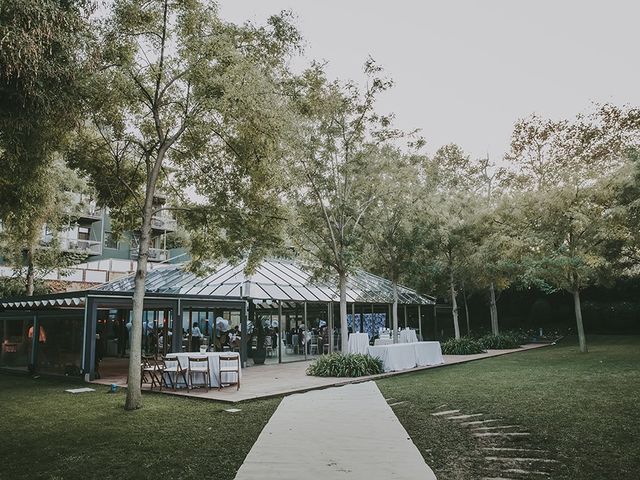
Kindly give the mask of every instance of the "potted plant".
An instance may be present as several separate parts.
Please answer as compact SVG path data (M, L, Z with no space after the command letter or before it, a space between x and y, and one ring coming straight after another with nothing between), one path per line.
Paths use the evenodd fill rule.
M257 337L257 344L256 349L253 353L253 361L255 365L264 364L266 356L265 340L266 336L266 331L265 324L266 318L260 317L257 322L255 330Z

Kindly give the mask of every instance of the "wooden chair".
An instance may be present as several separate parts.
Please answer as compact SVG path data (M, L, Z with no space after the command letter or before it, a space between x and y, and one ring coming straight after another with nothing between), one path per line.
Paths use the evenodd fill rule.
M189 388L192 389L197 387L195 386L205 387L208 391L211 385L211 380L210 373L209 362L207 357L191 357L191 355L188 359L189 365L188 369L189 381ZM199 384L194 384L194 375L202 375L204 378L203 383Z
M240 355L219 355L219 379L218 389L221 390L223 383L222 379L223 377L223 373L236 373L236 382L224 382L229 385L237 384L237 391L240 387ZM225 363L223 366L223 361Z
M141 388L144 383L149 383L152 391L155 385L161 388L162 377L163 371L162 365L159 365L156 359L152 356L142 356L141 369Z
M319 352L319 348L318 344L319 342L319 338L316 334L311 336L310 345L310 350L309 355L313 355L315 351L316 356Z
M270 357L272 356L274 352L273 347L273 341L271 336L267 335L264 342L264 346L266 350L266 355Z
M163 373L162 377L162 381L160 385L160 390L162 390L162 386L171 387L175 391L180 377L181 375L186 385L188 385L187 372L181 365L177 357L166 358L166 356L162 358L162 369ZM172 385L170 386L167 382L167 378Z

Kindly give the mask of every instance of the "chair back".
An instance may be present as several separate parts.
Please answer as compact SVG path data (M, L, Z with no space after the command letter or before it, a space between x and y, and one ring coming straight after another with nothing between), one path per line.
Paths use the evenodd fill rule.
M204 356L198 356L194 357L190 356L188 357L189 367L190 369L192 365L192 364L197 367L204 366L202 365L207 366L208 364L208 358Z
M175 368L179 371L181 371L182 367L179 361L178 357L171 357L163 356L162 359L162 368L165 369L171 369Z

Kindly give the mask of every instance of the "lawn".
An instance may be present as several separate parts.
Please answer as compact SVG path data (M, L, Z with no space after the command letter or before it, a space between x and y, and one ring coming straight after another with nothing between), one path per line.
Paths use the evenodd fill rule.
M192 479L214 478L218 480L232 479L264 426L279 403L278 399L241 403L242 412L232 413L223 411L229 404L158 395L144 395L144 409L132 412L123 411L124 392L108 393L108 387L97 385L95 392L71 395L63 390L85 385L62 380L34 379L0 374L0 447L2 461L0 478L13 479L32 478L61 479L91 478L110 479L148 479L169 478Z
M385 396L398 404L392 407L439 480L461 480L488 477L572 479L579 480L597 479L636 480L640 473L640 337L601 336L588 338L589 354L579 354L576 338L567 338L555 346L474 362L381 380L377 383ZM530 432L531 436L514 438L477 438L472 435L471 426L462 426L462 420L448 420L443 416L431 416L439 406L441 410L460 409L463 414L483 413L482 419L500 419L495 425L520 425L516 428L490 431ZM486 459L487 456L537 456L558 462L516 462ZM549 472L550 476L505 472L509 468ZM541 450L545 452L488 451L491 447Z

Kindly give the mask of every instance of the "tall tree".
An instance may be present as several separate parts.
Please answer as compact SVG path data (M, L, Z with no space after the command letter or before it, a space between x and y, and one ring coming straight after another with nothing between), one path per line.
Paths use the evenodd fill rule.
M165 207L154 202L159 184L169 188L194 188L198 202L192 200L185 207L185 221L190 225L201 224L207 233L196 237L194 249L202 257L202 248L213 245L218 247L216 254L229 256L251 253L246 234L233 238L242 228L231 229L237 219L248 225L254 213L275 205L268 200L270 167L279 153L277 134L281 126L279 115L285 102L279 92L279 75L286 71L284 60L300 39L285 14L271 17L264 28L247 24L240 27L220 21L214 5L196 0L186 2L117 0L104 29L104 67L95 82L93 128L84 131L71 157L72 162L90 172L103 201L122 222L129 221L139 233L138 257L134 285L129 378L125 409L141 408L140 371L142 320L152 217ZM220 208L211 215L208 201ZM254 228L248 232L255 235L263 230ZM264 228L268 222L257 222Z
M418 283L428 282L442 295L451 299L454 334L457 339L461 336L459 321L458 296L458 289L467 278L469 271L469 260L473 245L471 235L477 206L476 193L479 186L478 180L479 168L459 146L452 144L440 148L432 158L428 159L424 167L423 200L422 205L425 212L419 219L418 225L420 242L418 252L419 263L413 271Z
M618 238L621 230L616 222L619 217L610 213L615 204L612 175L624 162L623 151L631 144L637 144L640 125L638 111L633 109L621 109L605 105L589 116L579 116L575 122L566 121L551 123L535 116L517 123L515 128L510 157L521 167L518 188L523 192L520 199L521 227L528 240L529 255L525 258L527 269L525 277L529 282L569 292L573 299L580 350L586 352L587 348L582 316L580 293L587 286L602 283L613 276L619 267L618 258L612 258L609 246L623 240Z
M420 156L404 154L397 148L386 146L380 150L378 168L383 173L377 177L378 183L377 188L378 196L372 207L372 210L364 227L364 233L369 244L366 263L376 272L391 280L393 288L392 323L394 344L398 342L398 283L408 275L414 260L415 246L420 240L416 235L418 231L416 225L423 193L420 188Z
M35 276L38 262L48 256L52 262L54 258L37 249L45 224L53 220L52 215L58 207L56 203L58 185L53 184L57 177L51 174L56 159L65 148L70 133L81 118L81 103L83 86L92 69L92 41L89 19L95 5L90 0L6 0L0 8L0 166L0 218L5 228L5 240L25 252L25 291L28 296L33 294Z
M391 117L377 115L374 109L376 97L391 86L390 81L379 78L380 68L371 60L364 65L368 81L363 92L353 83L342 84L337 81L328 81L321 65L315 65L304 73L297 88L295 104L299 115L299 124L294 141L295 147L290 166L291 183L295 186L288 194L295 213L295 232L293 238L299 248L312 262L319 272L336 276L340 300L341 346L343 352L347 351L348 335L346 290L348 276L357 264L362 251L363 221L377 198L375 183L371 181L379 172L375 167L376 145L398 135L390 126Z

